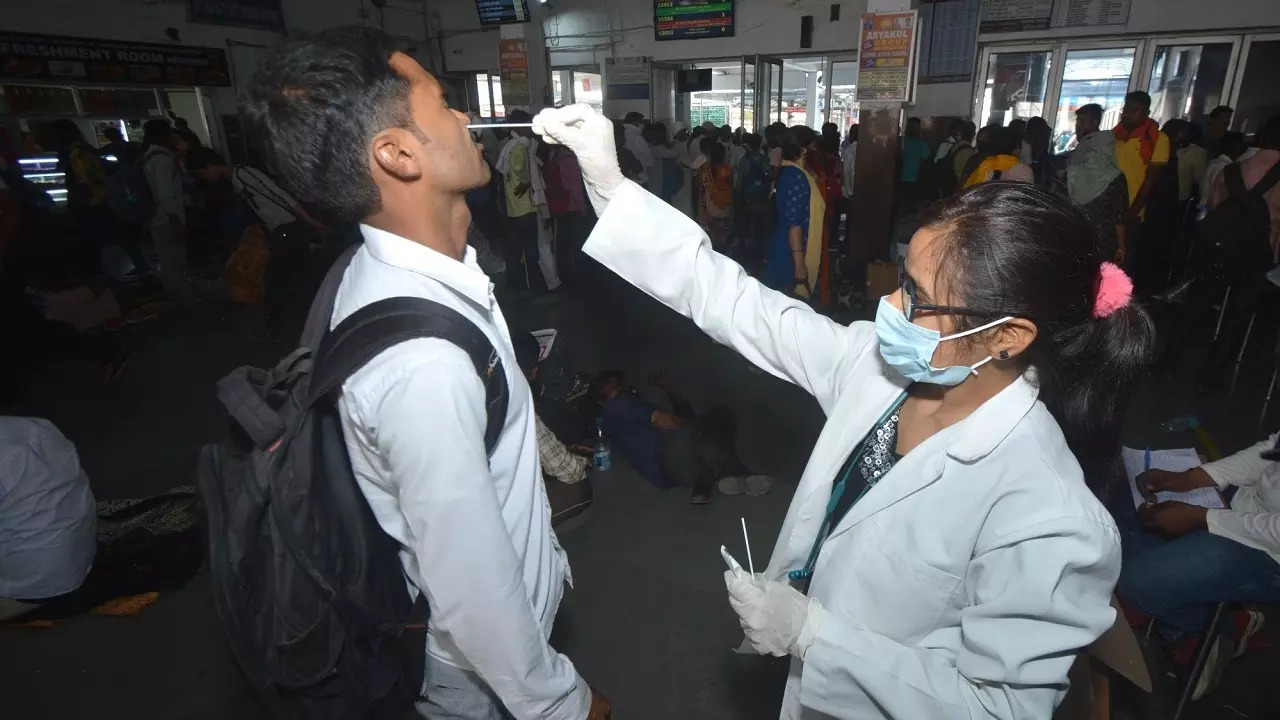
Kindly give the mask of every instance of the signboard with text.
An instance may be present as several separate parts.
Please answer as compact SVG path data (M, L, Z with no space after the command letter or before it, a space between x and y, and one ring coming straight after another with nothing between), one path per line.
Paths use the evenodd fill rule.
M605 78L606 98L612 100L646 100L650 98L650 88L651 74L649 58L644 56L607 58Z
M1052 27L1083 27L1113 25L1125 25L1128 21L1130 12L1131 0L1056 0L1051 21Z
M981 0L921 0L919 7L920 38L919 47L918 80L919 84L967 82L971 80L981 6Z
M859 72L856 84L857 101L906 102L910 100L912 71L916 41L917 11L887 13L867 13L862 16L859 58Z
M499 67L501 82L503 103L508 113L514 108L529 108L531 104L531 95L527 43L525 39L506 39L499 41Z
M189 0L189 17L192 22L250 27L283 32L285 25L280 0Z
M733 37L735 33L735 0L654 0L655 39L659 41L709 38L716 37Z
M225 50L214 48L120 41L77 37L0 32L0 77L13 80L57 80L71 82L85 81L118 84L231 86Z
M980 34L1044 30L1049 28L1055 0L982 0Z
M530 18L527 0L476 0L477 11L481 25L491 25L528 22Z

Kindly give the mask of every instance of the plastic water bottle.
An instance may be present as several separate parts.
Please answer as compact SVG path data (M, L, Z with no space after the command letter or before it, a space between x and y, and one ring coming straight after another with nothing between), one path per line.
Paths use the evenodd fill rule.
M610 469L612 465L612 457L611 446L605 438L602 426L602 418L597 418L597 442L594 454L594 469L597 471L606 471Z

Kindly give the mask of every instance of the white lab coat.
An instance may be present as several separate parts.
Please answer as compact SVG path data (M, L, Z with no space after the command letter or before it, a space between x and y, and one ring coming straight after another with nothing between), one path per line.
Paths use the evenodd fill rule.
M793 660L781 718L894 718L898 720L943 720L949 718L1048 719L1068 688L1067 674L1075 653L1111 627L1115 615L1108 602L1120 570L1120 541L1113 521L1088 488L1056 422L1027 379L1020 379L958 424L939 433L909 453L843 518L821 551L810 593L831 613L802 662ZM790 506L766 574L776 580L803 566L824 516L835 474L862 437L909 383L881 361L873 323L838 324L749 278L739 265L713 251L702 229L631 182L617 193L585 247L586 252L655 298L694 320L710 337L737 350L751 362L815 395L828 419Z
M1224 490L1232 486L1239 487L1229 509L1209 510L1206 519L1209 532L1237 541L1247 546L1267 552L1275 561L1280 562L1280 463L1263 459L1260 454L1275 447L1278 434L1273 434L1268 439L1227 458L1202 466L1208 475Z

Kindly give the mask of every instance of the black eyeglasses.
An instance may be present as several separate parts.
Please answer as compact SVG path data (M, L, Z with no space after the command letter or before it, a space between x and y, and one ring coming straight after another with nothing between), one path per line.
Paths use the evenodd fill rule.
M899 264L899 279L900 287L904 295L904 312L909 322L914 322L914 315L919 311L984 318L997 317L1008 314L998 312L980 311L961 307L920 303L917 298L918 290L916 283L907 272L904 264Z

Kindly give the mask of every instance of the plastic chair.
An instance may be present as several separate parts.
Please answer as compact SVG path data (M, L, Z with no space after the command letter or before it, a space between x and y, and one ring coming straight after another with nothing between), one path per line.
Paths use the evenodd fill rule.
M1259 421L1259 427L1261 428L1265 422L1270 403L1274 394L1278 381L1280 381L1280 339L1278 339L1275 351L1275 366L1262 409Z

